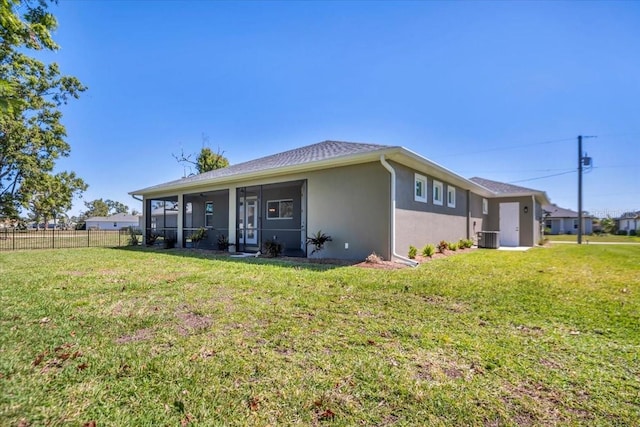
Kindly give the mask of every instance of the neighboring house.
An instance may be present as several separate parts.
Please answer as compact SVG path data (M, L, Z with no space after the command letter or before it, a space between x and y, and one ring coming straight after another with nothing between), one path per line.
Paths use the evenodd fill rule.
M143 196L145 233L175 233L179 246L184 245L191 230L201 227L207 228L207 241L202 247L215 247L216 239L221 236L228 238L232 251L259 251L267 241L281 242L287 255L308 256L306 237L320 230L333 238L317 256L346 259L362 259L374 252L387 259L407 254L408 247L475 237L476 231L501 230L505 226L503 245L532 246L538 242L542 210L540 206L549 202L545 192L517 187L519 191L501 194L488 187L493 181L484 180L480 183L469 180L403 147L330 141L326 141L224 168L134 191L129 194Z
M137 215L131 215L120 213L105 217L98 216L87 218L85 222L87 230L119 230L128 227L141 228L140 219L141 217Z
M555 235L566 234L577 234L578 230L578 212L568 209L561 208L554 204L549 205L544 205L543 209L545 212L545 234ZM583 215L583 234L593 234L593 217L590 215Z
M633 230L636 234L640 234L640 210L635 212L627 212L623 214L615 220L617 224L618 232L626 232L627 235L632 233Z

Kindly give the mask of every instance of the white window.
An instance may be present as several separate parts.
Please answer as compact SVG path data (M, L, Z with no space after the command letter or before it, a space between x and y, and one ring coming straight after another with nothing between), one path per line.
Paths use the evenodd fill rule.
M213 227L213 220L214 206L212 201L208 201L206 202L205 203L205 227Z
M443 186L442 182L436 181L434 179L433 184L433 203L436 205L443 205Z
M489 209L488 200L484 198L482 200L482 206L483 214L485 214L485 215L489 213Z
M455 187L448 185L447 188L447 206L453 208L455 208L456 204L456 191Z
M419 174L415 174L414 183L415 181L414 188L414 200L417 201L427 203L427 178Z
M284 200L279 200L267 201L267 219L293 219L293 199L286 199Z

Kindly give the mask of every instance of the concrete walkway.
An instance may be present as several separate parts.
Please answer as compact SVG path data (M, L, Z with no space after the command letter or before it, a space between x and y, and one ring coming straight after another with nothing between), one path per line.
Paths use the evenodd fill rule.
M501 246L497 249L503 251L526 251L530 249L532 248L530 247L519 247L521 246L515 247L509 247Z

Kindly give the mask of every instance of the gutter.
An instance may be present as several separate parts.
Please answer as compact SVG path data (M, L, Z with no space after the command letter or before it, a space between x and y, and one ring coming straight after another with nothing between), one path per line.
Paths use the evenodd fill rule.
M395 248L396 214L396 174L393 168L386 160L383 153L380 157L380 162L385 169L390 173L391 177L391 224L390 243L393 257L397 258L407 265L414 267L418 266L417 262L398 254Z

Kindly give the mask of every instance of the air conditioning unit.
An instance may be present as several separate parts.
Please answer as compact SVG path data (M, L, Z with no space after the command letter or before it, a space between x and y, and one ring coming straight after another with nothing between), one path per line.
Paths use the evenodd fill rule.
M477 233L478 237L478 248L499 249L499 231L482 231Z

